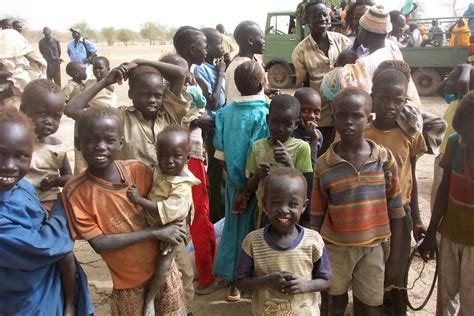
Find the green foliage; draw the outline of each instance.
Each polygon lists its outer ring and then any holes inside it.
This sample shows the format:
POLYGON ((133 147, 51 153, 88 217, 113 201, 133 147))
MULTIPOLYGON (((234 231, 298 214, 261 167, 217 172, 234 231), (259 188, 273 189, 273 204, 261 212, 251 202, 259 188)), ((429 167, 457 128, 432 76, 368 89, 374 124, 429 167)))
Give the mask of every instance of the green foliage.
POLYGON ((110 46, 114 45, 115 41, 117 38, 117 32, 114 27, 104 27, 106 28, 102 28, 101 32, 103 37, 104 37, 107 42, 108 45, 110 46))
POLYGON ((134 31, 129 29, 123 28, 122 28, 117 31, 117 39, 122 42, 123 42, 125 46, 128 46, 128 43, 132 41, 138 37, 138 34, 134 31))
POLYGON ((156 23, 152 22, 147 22, 142 25, 140 32, 141 36, 145 39, 149 40, 151 46, 152 45, 156 45, 155 41, 159 39, 162 35, 162 31, 164 27, 156 23))

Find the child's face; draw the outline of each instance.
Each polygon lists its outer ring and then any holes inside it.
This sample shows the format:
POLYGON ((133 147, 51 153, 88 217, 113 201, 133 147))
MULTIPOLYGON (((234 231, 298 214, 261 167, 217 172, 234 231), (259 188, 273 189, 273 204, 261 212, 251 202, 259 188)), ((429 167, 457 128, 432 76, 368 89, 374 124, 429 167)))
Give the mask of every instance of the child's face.
POLYGON ((188 160, 189 146, 188 137, 182 133, 171 133, 166 135, 166 138, 160 140, 157 150, 157 155, 158 163, 159 167, 163 174, 174 176, 179 175, 182 171, 184 167, 188 160))
POLYGON ((366 102, 369 102, 362 96, 356 95, 352 95, 342 100, 336 105, 334 105, 334 111, 335 127, 340 136, 342 141, 352 141, 364 136, 364 131, 369 122, 369 114, 366 108, 366 102))
POLYGON ((75 71, 74 77, 78 80, 85 80, 87 79, 87 75, 86 70, 85 68, 79 65, 78 65, 75 71))
POLYGON ((300 120, 306 122, 311 122, 318 123, 320 119, 321 109, 321 100, 318 95, 312 94, 314 95, 305 95, 299 100, 301 105, 300 110, 300 120))
POLYGON ((129 89, 129 97, 132 101, 134 106, 137 110, 141 112, 145 119, 151 119, 155 117, 162 107, 162 103, 164 91, 163 80, 160 75, 154 74, 146 74, 139 78, 133 88, 129 89))
POLYGON ((284 233, 292 230, 299 221, 301 215, 306 207, 307 202, 306 197, 306 193, 301 179, 291 177, 289 178, 281 179, 275 178, 274 181, 270 181, 266 183, 264 203, 268 218, 268 219, 274 229, 280 233, 284 233))
POLYGON ((7 191, 13 188, 26 174, 29 170, 33 149, 33 140, 28 130, 20 124, 16 123, 5 122, 0 125, 0 147, 0 191, 7 191))
POLYGON ((38 97, 37 102, 34 106, 30 106, 26 111, 27 116, 31 118, 35 126, 35 132, 40 140, 55 133, 58 129, 64 108, 64 97, 60 94, 48 91, 42 91, 38 97))
POLYGON ((305 20, 311 31, 311 33, 322 33, 326 31, 329 25, 330 21, 330 17, 328 8, 324 4, 316 4, 309 7, 308 12, 305 13, 305 20))
POLYGON ((191 47, 192 59, 192 64, 194 64, 199 65, 203 63, 207 55, 207 40, 205 36, 201 34, 191 47))
POLYGON ((298 113, 292 109, 282 110, 284 111, 279 110, 271 111, 268 117, 268 121, 267 121, 271 137, 275 142, 278 140, 283 143, 286 142, 294 130, 298 117, 298 113))
POLYGON ((402 84, 394 85, 386 84, 382 84, 376 85, 376 86, 372 95, 374 107, 376 115, 376 120, 383 124, 383 123, 392 124, 399 116, 406 102, 407 87, 402 84))
POLYGON ((102 117, 98 118, 93 118, 89 123, 84 126, 84 130, 80 130, 80 149, 85 159, 89 165, 89 169, 101 170, 105 169, 111 165, 114 161, 116 156, 122 147, 122 136, 120 130, 120 123, 116 117, 102 117))
POLYGON ((96 60, 93 65, 93 73, 98 82, 99 81, 105 78, 107 75, 110 69, 108 68, 106 64, 103 60, 99 59, 100 60, 96 60))
POLYGON ((225 52, 222 44, 223 42, 222 35, 219 33, 215 33, 214 35, 209 37, 207 42, 208 46, 207 48, 208 50, 208 56, 212 58, 221 58, 224 54, 225 52))

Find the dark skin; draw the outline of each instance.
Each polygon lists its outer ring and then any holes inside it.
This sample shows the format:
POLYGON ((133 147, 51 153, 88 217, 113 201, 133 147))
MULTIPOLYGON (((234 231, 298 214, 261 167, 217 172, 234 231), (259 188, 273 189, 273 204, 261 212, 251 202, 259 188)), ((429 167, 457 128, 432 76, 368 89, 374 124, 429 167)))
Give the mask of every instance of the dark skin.
MULTIPOLYGON (((35 126, 35 131, 39 143, 53 145, 57 145, 61 144, 60 140, 55 137, 51 136, 58 130, 64 107, 64 98, 62 94, 57 94, 53 92, 43 90, 38 92, 38 96, 34 107, 30 106, 25 109, 25 113, 33 122, 35 126)), ((72 176, 72 171, 66 155, 65 155, 62 168, 60 170, 60 176, 46 176, 41 182, 39 188, 42 191, 46 191, 54 187, 63 187, 72 176)))
MULTIPOLYGON (((122 183, 122 179, 114 163, 115 158, 122 146, 122 136, 120 130, 120 123, 117 117, 102 117, 93 119, 88 123, 84 129, 79 131, 80 136, 79 145, 84 157, 89 166, 88 171, 96 177, 109 182, 116 183, 122 183)), ((140 242, 153 239, 160 240, 176 245, 185 240, 186 231, 182 223, 172 223, 161 227, 150 227, 135 232, 127 233, 104 235, 100 235, 88 241, 96 253, 100 254, 119 250, 140 242)))
POLYGON ((315 144, 317 144, 318 140, 318 135, 316 131, 320 119, 321 109, 321 99, 318 93, 305 93, 300 95, 295 94, 295 98, 296 96, 301 103, 299 120, 298 124, 310 135, 311 145, 312 150, 315 144))
POLYGON ((378 34, 373 33, 369 32, 362 28, 359 28, 359 32, 357 36, 357 43, 362 45, 367 48, 368 48, 370 54, 381 48, 385 48, 385 37, 378 34))
MULTIPOLYGON (((338 155, 349 163, 354 167, 354 171, 358 172, 368 159, 371 154, 372 150, 370 145, 364 137, 364 131, 369 122, 370 109, 369 102, 363 95, 352 95, 333 105, 335 121, 335 127, 342 140, 335 146, 334 150, 338 155)), ((399 261, 401 245, 399 236, 401 236, 403 224, 401 219, 390 219, 390 228, 392 235, 390 247, 391 251, 385 266, 386 275, 385 280, 386 284, 396 284, 399 273, 398 261, 399 261)), ((330 297, 329 311, 330 315, 343 315, 347 305, 347 293, 330 297)), ((379 315, 379 306, 369 306, 354 297, 354 310, 359 315, 379 315)))
POLYGON ((328 8, 323 4, 318 4, 312 5, 306 10, 305 15, 305 21, 311 31, 311 35, 317 44, 319 49, 328 57, 328 53, 330 45, 329 40, 327 36, 327 29, 331 21, 328 8))
MULTIPOLYGON (((274 242, 281 247, 288 247, 298 235, 298 230, 295 225, 299 222, 300 217, 305 208, 307 203, 305 186, 301 178, 283 178, 268 182, 265 192, 264 204, 267 211, 269 220, 271 224, 269 231, 271 237, 274 242)), ((316 279, 308 280, 302 279, 289 272, 281 271, 261 276, 236 280, 237 286, 244 291, 249 292, 254 292, 264 288, 270 288, 276 291, 290 295, 301 294, 311 292, 317 292, 326 290, 331 285, 329 281, 322 279, 316 279)))
POLYGON ((86 69, 83 67, 78 63, 76 63, 73 69, 72 80, 77 83, 82 84, 85 79, 86 81, 87 77, 86 69))

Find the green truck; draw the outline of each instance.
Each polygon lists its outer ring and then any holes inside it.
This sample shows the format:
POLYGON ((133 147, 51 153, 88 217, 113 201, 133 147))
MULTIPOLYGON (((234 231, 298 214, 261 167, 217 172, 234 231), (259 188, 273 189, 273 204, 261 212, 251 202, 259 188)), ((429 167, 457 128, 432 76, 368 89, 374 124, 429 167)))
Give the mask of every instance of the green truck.
MULTIPOLYGON (((267 68, 269 82, 272 87, 281 89, 293 87, 295 81, 295 71, 292 63, 291 56, 294 49, 298 44, 309 32, 297 17, 294 11, 268 12, 265 29, 265 48, 263 56, 263 60, 267 68)), ((446 75, 457 65, 467 61, 468 52, 466 47, 453 47, 443 46, 441 47, 431 47, 405 48, 401 49, 403 55, 406 62, 410 65, 412 72, 412 77, 420 95, 424 96, 434 94, 438 86, 446 75)), ((454 18, 444 18, 445 21, 454 21, 454 18)), ((422 23, 424 21, 431 21, 431 19, 418 20, 422 23)))

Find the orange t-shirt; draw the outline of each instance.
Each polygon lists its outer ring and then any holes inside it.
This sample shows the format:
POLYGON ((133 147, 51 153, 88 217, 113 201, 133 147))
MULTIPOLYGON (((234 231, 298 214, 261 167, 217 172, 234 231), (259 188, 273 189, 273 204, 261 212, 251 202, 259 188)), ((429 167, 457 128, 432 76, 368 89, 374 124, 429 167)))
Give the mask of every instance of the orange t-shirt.
MULTIPOLYGON (((128 233, 141 230, 148 226, 143 209, 133 204, 127 197, 127 189, 133 185, 138 186, 141 196, 146 196, 152 185, 153 173, 145 164, 135 161, 116 161, 115 164, 121 176, 122 183, 111 183, 95 177, 87 171, 73 178, 67 183, 62 192, 62 197, 68 219, 69 226, 71 234, 74 239, 81 239, 90 240, 102 234, 107 235, 111 234, 128 233)), ((151 240, 138 243, 120 250, 101 254, 110 271, 114 288, 119 289, 133 288, 141 285, 151 278, 154 272, 158 247, 157 241, 151 240)))

